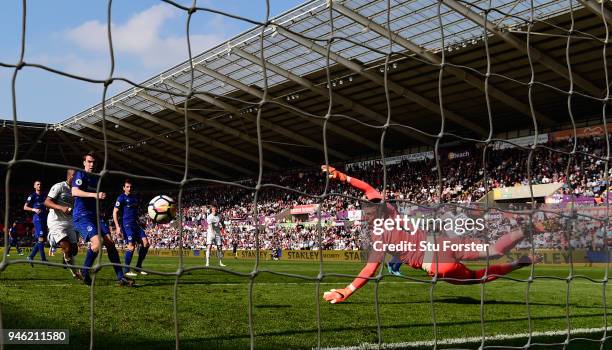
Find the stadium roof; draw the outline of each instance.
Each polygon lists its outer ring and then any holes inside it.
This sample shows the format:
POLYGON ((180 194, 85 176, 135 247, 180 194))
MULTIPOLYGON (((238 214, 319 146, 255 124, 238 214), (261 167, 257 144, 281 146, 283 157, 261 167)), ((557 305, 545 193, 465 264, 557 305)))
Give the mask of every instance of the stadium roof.
MULTIPOLYGON (((106 100, 106 127, 111 159, 133 159, 122 170, 139 174, 157 168, 169 178, 181 176, 184 157, 185 98, 193 77, 194 94, 188 102, 188 121, 191 175, 233 179, 256 174, 259 162, 256 123, 264 88, 264 77, 261 67, 260 48, 263 44, 266 61, 269 103, 263 105, 261 124, 262 147, 265 170, 313 166, 323 162, 323 118, 328 111, 330 92, 333 100, 332 115, 326 126, 327 146, 330 162, 346 161, 380 153, 380 138, 388 113, 384 85, 385 52, 393 51, 388 66, 388 83, 392 126, 385 136, 385 152, 389 153, 432 144, 434 140, 406 127, 411 127, 436 135, 440 129, 439 70, 443 52, 446 60, 441 92, 446 122, 444 131, 465 137, 486 138, 489 126, 484 84, 487 65, 487 42, 492 74, 487 87, 495 133, 519 129, 533 129, 532 112, 542 131, 571 123, 567 103, 570 82, 566 58, 568 44, 573 83, 572 110, 575 120, 601 118, 602 100, 605 96, 604 49, 605 28, 598 6, 582 1, 571 10, 567 1, 533 0, 535 20, 529 39, 535 84, 531 85, 533 113, 529 101, 531 70, 526 49, 528 22, 531 15, 530 1, 491 1, 494 11, 485 11, 490 0, 468 2, 447 0, 438 9, 438 2, 419 0, 391 1, 390 22, 394 43, 390 48, 387 27, 386 0, 333 1, 330 11, 329 1, 310 1, 273 19, 260 42, 261 26, 255 27, 193 58, 193 73, 189 62, 185 62, 140 84, 150 89, 132 88, 106 100), (330 45, 329 90, 325 39, 331 36, 330 13, 333 17, 334 37, 341 38, 330 45), (574 29, 570 42, 567 35, 573 20, 574 29), (485 12, 488 29, 484 37, 485 12), (444 38, 440 30, 440 20, 444 26, 444 38)), ((96 105, 53 126, 61 142, 78 140, 99 149, 102 141, 102 105, 96 105)))

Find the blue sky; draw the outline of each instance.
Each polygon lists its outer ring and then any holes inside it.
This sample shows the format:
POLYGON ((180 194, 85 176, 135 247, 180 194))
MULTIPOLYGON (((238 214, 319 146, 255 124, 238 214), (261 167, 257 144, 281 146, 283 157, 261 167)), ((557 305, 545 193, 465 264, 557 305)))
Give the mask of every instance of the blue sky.
MULTIPOLYGON (((95 78, 104 78, 109 74, 110 62, 105 34, 107 0, 28 0, 27 5, 27 26, 25 62, 38 63, 79 75, 95 78)), ((160 1, 150 0, 113 0, 113 35, 116 63, 115 76, 122 76, 140 82, 187 59, 185 33, 186 13, 160 1)), ((101 101, 102 95, 102 86, 62 77, 36 68, 25 68, 19 72, 17 80, 17 114, 19 120, 52 123, 63 120, 101 101)), ((198 53, 252 27, 249 23, 210 13, 198 12, 191 20, 191 37, 194 53, 198 53)), ((4 0, 0 13, 0 61, 4 63, 17 63, 19 53, 21 20, 21 0, 4 0)), ((199 0, 197 6, 208 7, 258 20, 265 19, 266 0, 199 0)), ((13 70, 0 67, 0 119, 12 119, 11 84, 13 70)), ((270 0, 271 16, 277 15, 304 2, 306 0, 270 0)), ((130 86, 122 83, 113 83, 111 93, 119 93, 130 86)), ((180 0, 176 2, 189 6, 192 1, 180 0)))

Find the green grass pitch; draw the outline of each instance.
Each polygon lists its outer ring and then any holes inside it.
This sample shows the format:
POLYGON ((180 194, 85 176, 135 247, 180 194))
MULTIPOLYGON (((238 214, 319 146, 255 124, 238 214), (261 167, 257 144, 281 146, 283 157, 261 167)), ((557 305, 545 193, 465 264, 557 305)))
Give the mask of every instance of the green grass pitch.
MULTIPOLYGON (((175 277, 155 275, 137 277, 137 288, 118 288, 115 284, 111 267, 104 267, 98 275, 94 292, 94 348, 99 349, 168 349, 175 348, 173 304, 175 277)), ((73 281, 66 270, 38 265, 33 268, 26 264, 10 264, 0 275, 0 301, 3 328, 53 328, 70 329, 70 346, 54 345, 52 349, 88 349, 90 334, 90 288, 73 281)), ((311 348, 317 346, 317 301, 326 289, 345 286, 351 279, 340 277, 325 277, 317 294, 314 281, 274 274, 266 271, 282 272, 317 277, 319 264, 314 262, 263 261, 259 264, 262 271, 255 277, 252 292, 255 341, 256 348, 266 349, 311 348)), ((250 344, 248 309, 249 278, 214 270, 198 270, 182 276, 178 282, 178 314, 180 347, 185 349, 248 348, 250 344)), ((487 336, 520 334, 528 332, 526 297, 527 283, 499 280, 485 285, 457 286, 441 282, 433 290, 438 340, 481 336, 480 295, 484 293, 484 331, 487 336)), ((578 277, 569 284, 569 309, 566 308, 567 281, 541 278, 531 283, 529 296, 533 332, 567 330, 566 312, 570 315, 571 329, 605 327, 603 285, 578 277)), ((429 283, 418 283, 386 275, 378 286, 382 342, 393 344, 432 340, 434 336, 429 283)), ((370 282, 345 303, 334 305, 320 303, 321 347, 357 346, 366 343, 378 343, 375 302, 375 283, 370 282)), ((145 262, 146 269, 173 273, 178 267, 178 258, 149 256, 145 262)), ((324 267, 326 273, 356 274, 363 265, 359 263, 325 262, 324 267)), ((535 276, 568 277, 569 267, 538 265, 535 276)), ((586 267, 576 263, 573 274, 602 280, 605 275, 604 267, 586 267)), ((230 270, 248 274, 253 268, 254 261, 225 258, 230 270)), ((567 349, 599 349, 599 343, 575 341, 567 349)), ((524 345, 527 339, 521 338, 498 342, 490 341, 484 345, 524 345)), ((533 342, 563 342, 565 335, 534 337, 533 342)), ((184 259, 185 267, 202 266, 202 258, 190 257, 184 259)), ((402 271, 410 276, 428 280, 422 272, 403 267, 402 271)), ((439 348, 478 348, 479 342, 460 345, 440 345, 439 348)), ((602 339, 601 331, 571 335, 592 339, 602 339)), ((5 349, 41 349, 45 346, 12 345, 5 349)), ((527 278, 530 269, 523 269, 509 276, 517 278, 527 278)), ((606 286, 606 304, 612 303, 612 288, 606 286)), ((535 347, 531 349, 560 349, 564 347, 535 347)), ((612 348, 612 340, 608 340, 603 348, 612 348)), ((59 253, 51 261, 60 262, 59 253)))

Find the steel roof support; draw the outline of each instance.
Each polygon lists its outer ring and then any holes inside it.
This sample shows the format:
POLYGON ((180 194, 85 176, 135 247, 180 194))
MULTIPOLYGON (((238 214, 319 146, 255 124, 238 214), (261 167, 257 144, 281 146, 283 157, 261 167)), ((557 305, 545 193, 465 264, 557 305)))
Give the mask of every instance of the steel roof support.
MULTIPOLYGON (((185 150, 185 143, 176 141, 159 135, 144 128, 140 128, 124 120, 107 115, 105 119, 127 129, 131 130, 150 138, 166 144, 183 151, 185 150)), ((226 167, 248 175, 253 175, 254 172, 226 160, 211 153, 204 152, 197 148, 191 147, 189 150, 190 154, 193 154, 226 167)))
MULTIPOLYGON (((170 153, 156 149, 156 148, 151 147, 147 149, 153 153, 167 158, 175 161, 184 163, 185 160, 184 157, 178 156, 174 153, 170 153)), ((226 177, 228 175, 215 170, 208 167, 197 164, 189 164, 194 168, 222 178, 226 177)), ((107 136, 115 138, 131 144, 137 143, 137 141, 131 138, 108 129, 106 131, 107 136)), ((79 124, 86 127, 96 131, 102 133, 102 127, 80 120, 79 124)))
MULTIPOLYGON (((85 152, 83 151, 85 150, 81 150, 73 144, 75 143, 69 139, 63 132, 59 131, 55 131, 65 144, 69 146, 75 154, 78 160, 85 152)), ((68 129, 68 127, 64 128, 60 130, 68 129)), ((67 163, 66 165, 71 165, 67 163)), ((79 135, 74 135, 77 136, 79 135)), ((79 165, 81 164, 76 164, 79 165)))
MULTIPOLYGON (((71 150, 75 153, 75 156, 78 160, 84 152, 85 153, 83 150, 80 150, 75 146, 73 141, 69 140, 69 139, 63 132, 59 131, 55 131, 64 143, 64 144, 68 145, 71 150)), ((70 165, 68 160, 66 165, 70 165)), ((77 165, 81 165, 79 164, 77 163, 77 165)))
MULTIPOLYGON (((532 62, 538 62, 569 81, 570 80, 569 73, 567 66, 559 63, 554 59, 532 46, 528 48, 527 43, 514 35, 503 31, 493 23, 487 20, 486 25, 487 30, 497 36, 516 49, 525 54, 529 54, 531 58, 532 62)), ((475 23, 482 26, 485 24, 485 18, 467 7, 454 0, 445 0, 444 4, 458 13, 475 23)), ((580 76, 574 73, 572 77, 574 83, 596 98, 600 96, 602 91, 593 84, 580 76)), ((415 52, 411 48, 404 46, 405 39, 398 36, 397 42, 401 45, 425 58, 430 59, 422 54, 425 53, 433 58, 437 58, 435 54, 427 53, 421 49, 421 52, 415 52)), ((503 102, 507 100, 509 106, 514 106, 514 102, 503 97, 503 91, 498 99, 503 102)), ((476 77, 471 78, 469 73, 465 73, 467 78, 471 79, 478 79, 472 83, 467 80, 465 80, 477 87, 475 83, 481 80, 476 77)), ((498 94, 495 90, 491 90, 492 86, 489 84, 489 95, 496 97, 492 92, 498 94)), ((521 110, 529 111, 529 105, 521 106, 521 110)), ((452 72, 450 68, 454 70, 459 70, 453 67, 448 67, 447 71, 452 72)), ((536 115, 539 121, 542 116, 536 115)))
POLYGON ((62 143, 58 143, 57 147, 58 145, 59 152, 62 158, 66 165, 70 164, 69 163, 69 161, 67 157, 61 144, 62 143))
MULTIPOLYGON (((194 68, 200 72, 232 86, 253 96, 260 99, 263 99, 263 92, 257 89, 247 85, 239 81, 219 73, 202 65, 196 65, 194 68)), ((327 127, 328 130, 355 142, 363 145, 373 150, 379 150, 379 145, 355 133, 328 122, 327 127)), ((274 103, 281 108, 307 121, 320 127, 323 127, 324 122, 319 119, 314 119, 303 115, 295 111, 294 107, 279 100, 274 103)))
MULTIPOLYGON (((427 109, 432 112, 437 113, 441 113, 441 107, 439 104, 429 100, 389 79, 387 79, 387 86, 390 91, 427 109)), ((386 85, 383 77, 367 69, 361 64, 351 61, 330 50, 329 57, 330 59, 375 83, 383 87, 386 85)), ((325 57, 327 54, 327 48, 317 44, 313 41, 304 38, 280 27, 276 28, 280 34, 316 52, 325 57)), ((475 132, 481 136, 485 136, 489 133, 480 126, 470 121, 465 117, 444 108, 444 114, 447 119, 475 132)))
MULTIPOLYGON (((303 144, 319 150, 323 152, 324 148, 322 142, 318 142, 304 136, 265 119, 261 118, 260 122, 261 126, 265 127, 291 140, 303 143, 303 144)), ((219 99, 202 92, 194 91, 194 96, 199 99, 206 102, 223 109, 229 112, 233 115, 239 118, 243 118, 253 123, 256 123, 256 117, 247 112, 241 114, 238 108, 219 99)), ((170 80, 165 80, 164 83, 185 93, 189 93, 189 88, 174 81, 170 80)), ((328 153, 340 159, 348 159, 349 156, 328 146, 328 153)))
MULTIPOLYGON (((307 79, 294 74, 283 68, 268 62, 266 68, 326 98, 329 98, 329 89, 317 86, 307 79)), ((344 96, 337 92, 332 92, 334 100, 346 107, 360 114, 383 124, 387 122, 387 117, 375 111, 344 96)), ((405 128, 398 127, 393 130, 398 132, 422 143, 429 145, 433 143, 433 139, 427 137, 423 135, 414 132, 405 128)), ((237 47, 233 47, 232 52, 249 61, 255 64, 260 64, 262 59, 245 51, 237 47)))
MULTIPOLYGON (((258 140, 248 135, 214 120, 210 120, 203 116, 188 110, 186 112, 188 118, 199 122, 205 125, 212 127, 232 136, 239 138, 254 145, 258 146, 258 140)), ((283 156, 289 159, 293 159, 305 165, 313 166, 316 163, 297 155, 284 149, 262 142, 262 148, 283 156)), ((159 98, 150 95, 142 91, 137 94, 139 96, 174 112, 181 114, 185 113, 184 109, 178 107, 159 98)))
MULTIPOLYGON (((182 176, 183 172, 171 167, 156 164, 146 157, 135 154, 130 155, 133 159, 128 158, 127 155, 122 154, 109 148, 108 147, 109 155, 109 163, 114 164, 114 167, 118 170, 122 170, 120 165, 116 163, 110 158, 110 154, 117 159, 143 170, 147 174, 153 174, 163 179, 167 176, 153 169, 157 168, 163 168, 182 176), (142 163, 148 163, 156 167, 148 167, 143 164, 142 163), (141 163, 133 161, 138 159, 141 163)), ((99 145, 94 147, 96 152, 103 152, 104 148, 99 146, 104 142, 95 139, 84 133, 74 130, 69 127, 63 127, 57 132, 61 139, 66 143, 79 155, 84 154, 86 151, 80 150, 71 142, 64 133, 65 132, 92 142, 94 144, 99 145)), ((75 168, 81 168, 83 164, 78 164, 75 168)))
POLYGON ((605 2, 600 1, 586 0, 577 0, 590 11, 602 18, 610 25, 612 25, 612 12, 605 6, 605 2), (601 11, 603 6, 603 12, 601 11))
MULTIPOLYGON (((258 163, 258 157, 247 153, 225 144, 196 133, 188 135, 195 140, 196 140, 210 146, 255 163, 258 163)), ((134 108, 119 102, 115 102, 113 106, 131 113, 136 116, 160 125, 170 130, 176 130, 183 129, 184 126, 176 124, 143 111, 138 110, 134 108)), ((265 161, 264 160, 264 165, 277 170, 279 168, 265 161)), ((181 149, 184 150, 184 144, 181 149)))
POLYGON ((26 152, 23 157, 23 159, 27 159, 29 156, 31 154, 38 144, 46 134, 48 130, 48 127, 45 127, 43 130, 33 142, 26 152))

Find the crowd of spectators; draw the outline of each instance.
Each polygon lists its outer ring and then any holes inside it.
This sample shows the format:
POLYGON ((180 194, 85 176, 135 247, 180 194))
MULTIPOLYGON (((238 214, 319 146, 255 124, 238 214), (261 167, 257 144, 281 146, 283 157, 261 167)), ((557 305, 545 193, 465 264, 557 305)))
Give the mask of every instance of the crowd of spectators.
MULTIPOLYGON (((297 171, 265 176, 262 183, 276 184, 275 188, 264 186, 258 195, 256 218, 255 213, 254 191, 242 187, 220 186, 192 190, 186 193, 183 217, 186 228, 184 238, 185 248, 199 248, 204 243, 197 233, 205 231, 206 208, 213 203, 219 207, 224 218, 230 225, 226 242, 228 248, 235 245, 240 249, 253 249, 255 233, 254 223, 261 224, 260 247, 267 249, 278 247, 285 249, 360 249, 361 227, 353 223, 341 224, 333 220, 340 211, 359 209, 361 194, 347 185, 336 182, 328 182, 318 169, 297 171), (328 221, 322 226, 320 244, 315 226, 298 223, 287 225, 290 216, 286 214, 294 206, 319 203, 328 221), (269 217, 276 222, 272 225, 263 224, 269 217), (327 193, 322 199, 317 196, 327 193)), ((472 149, 468 156, 456 159, 442 158, 438 163, 434 160, 404 161, 387 166, 387 197, 392 200, 428 205, 436 202, 471 203, 482 197, 488 189, 523 185, 534 184, 564 183, 560 193, 597 198, 606 197, 605 161, 599 158, 605 155, 603 144, 599 138, 580 139, 573 156, 563 152, 572 152, 573 145, 569 141, 551 142, 535 150, 530 159, 529 150, 510 148, 487 151, 486 172, 482 164, 482 150, 472 149), (529 158, 531 178, 527 175, 529 158)), ((563 230, 551 231, 535 237, 533 242, 537 248, 567 248, 569 244, 576 248, 588 248, 602 244, 605 231, 601 224, 583 224, 584 229, 570 237, 563 230)), ((381 190, 383 186, 382 168, 379 162, 365 162, 346 166, 341 169, 381 190)), ((178 246, 177 234, 171 230, 150 228, 149 233, 158 248, 178 246)), ((511 222, 501 222, 496 226, 513 229, 511 222)), ((253 189, 255 182, 246 180, 241 184, 253 189)))
MULTIPOLYGON (((227 225, 226 248, 251 249, 255 246, 255 224, 261 227, 259 238, 260 247, 267 249, 359 249, 362 226, 338 218, 340 213, 361 208, 361 193, 343 183, 328 181, 318 168, 265 175, 262 183, 276 186, 262 186, 255 203, 254 180, 244 180, 240 184, 244 186, 214 185, 184 191, 182 218, 183 226, 182 235, 183 249, 197 249, 204 246, 207 210, 211 204, 217 205, 227 225), (300 222, 288 214, 292 207, 317 203, 325 220, 321 228, 321 238, 317 233, 317 227, 310 222, 300 222)), ((426 205, 440 202, 469 204, 475 202, 493 188, 535 184, 563 183, 560 193, 593 198, 594 204, 603 203, 607 197, 605 147, 601 137, 580 138, 577 146, 568 141, 549 142, 533 151, 516 148, 494 149, 470 148, 466 151, 457 146, 459 157, 441 156, 437 162, 433 159, 408 160, 386 165, 386 197, 391 200, 426 205), (483 153, 487 157, 483 163, 483 153)), ((601 241, 603 228, 594 226, 585 230, 583 236, 570 238, 560 231, 540 235, 533 243, 538 247, 587 247, 601 241)), ((377 160, 346 165, 338 168, 382 191, 384 182, 382 165, 377 160)), ((153 249, 178 249, 180 234, 174 225, 151 225, 150 220, 145 226, 153 249)), ((509 226, 509 222, 501 222, 499 226, 509 226)), ((121 245, 122 237, 114 237, 121 245)), ((608 176, 612 175, 612 169, 608 169, 608 176)), ((143 224, 147 221, 143 214, 143 224)))

